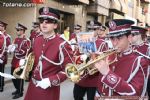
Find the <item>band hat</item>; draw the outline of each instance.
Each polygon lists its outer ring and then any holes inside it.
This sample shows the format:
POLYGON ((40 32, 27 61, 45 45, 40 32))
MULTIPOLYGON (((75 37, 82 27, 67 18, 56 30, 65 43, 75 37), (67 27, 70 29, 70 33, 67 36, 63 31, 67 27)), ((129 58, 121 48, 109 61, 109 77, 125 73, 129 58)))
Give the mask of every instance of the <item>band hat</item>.
POLYGON ((39 18, 48 19, 46 18, 52 19, 58 21, 60 18, 60 16, 57 10, 54 9, 49 7, 43 7, 39 9, 39 17, 37 18, 41 19, 39 18))
POLYGON ((131 26, 131 30, 132 28, 131 33, 132 34, 138 34, 136 35, 141 34, 145 34, 148 30, 146 28, 138 26, 131 26))
POLYGON ((106 35, 109 37, 115 37, 126 34, 129 32, 131 32, 131 25, 135 24, 134 23, 134 21, 126 19, 116 19, 109 21, 105 23, 105 27, 106 25, 109 29, 109 33, 106 35))
POLYGON ((33 26, 32 24, 32 27, 39 27, 40 25, 40 23, 38 22, 32 22, 33 26))
POLYGON ((14 27, 18 30, 20 29, 23 30, 28 30, 26 29, 28 28, 23 25, 19 23, 18 23, 16 27, 14 27))
POLYGON ((93 29, 100 28, 102 24, 100 22, 96 21, 88 21, 87 24, 87 28, 89 29, 93 29))
POLYGON ((78 24, 77 23, 74 27, 74 29, 80 29, 82 26, 78 24))
POLYGON ((106 26, 102 25, 100 29, 104 31, 107 29, 106 26))
POLYGON ((2 21, 0 21, 0 25, 1 24, 5 26, 9 25, 8 24, 2 21))

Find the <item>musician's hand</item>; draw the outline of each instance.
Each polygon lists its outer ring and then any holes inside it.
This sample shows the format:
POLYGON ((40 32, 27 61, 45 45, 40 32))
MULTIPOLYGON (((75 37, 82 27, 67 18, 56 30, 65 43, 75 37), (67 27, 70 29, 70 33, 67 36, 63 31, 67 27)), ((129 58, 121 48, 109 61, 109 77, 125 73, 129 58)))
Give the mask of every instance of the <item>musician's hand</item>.
POLYGON ((24 59, 20 59, 19 64, 19 66, 21 66, 25 65, 26 60, 24 59))
POLYGON ((99 61, 94 64, 94 65, 102 75, 107 75, 110 69, 109 68, 109 62, 107 57, 106 59, 102 60, 99 61))
POLYGON ((0 64, 2 64, 4 62, 1 58, 0 60, 0 64))
POLYGON ((37 83, 36 87, 41 87, 43 89, 48 89, 46 88, 51 87, 51 84, 49 78, 45 78, 43 79, 37 83))
POLYGON ((16 48, 15 44, 11 44, 13 45, 9 45, 8 48, 8 52, 14 52, 16 48))

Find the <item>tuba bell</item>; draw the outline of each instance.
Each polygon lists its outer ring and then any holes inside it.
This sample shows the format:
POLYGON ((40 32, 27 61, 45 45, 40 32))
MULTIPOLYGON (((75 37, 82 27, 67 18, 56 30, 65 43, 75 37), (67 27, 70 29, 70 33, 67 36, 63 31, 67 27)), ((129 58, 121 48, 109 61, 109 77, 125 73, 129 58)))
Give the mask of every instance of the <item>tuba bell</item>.
MULTIPOLYGON (((101 60, 106 58, 107 57, 111 55, 116 54, 116 49, 114 49, 106 51, 101 54, 100 54, 92 61, 86 62, 88 63, 83 63, 79 65, 68 63, 66 66, 65 71, 67 76, 71 81, 76 83, 80 81, 82 79, 81 76, 84 72, 84 71, 88 72, 89 75, 92 75, 98 72, 98 70, 94 67, 92 65, 97 62, 101 60)), ((117 61, 116 59, 110 62, 108 63, 111 64, 117 61)))
POLYGON ((32 51, 30 54, 29 52, 29 55, 25 57, 25 61, 24 64, 23 64, 19 67, 14 70, 13 75, 15 77, 20 79, 29 80, 29 73, 32 71, 34 63, 35 57, 32 51))

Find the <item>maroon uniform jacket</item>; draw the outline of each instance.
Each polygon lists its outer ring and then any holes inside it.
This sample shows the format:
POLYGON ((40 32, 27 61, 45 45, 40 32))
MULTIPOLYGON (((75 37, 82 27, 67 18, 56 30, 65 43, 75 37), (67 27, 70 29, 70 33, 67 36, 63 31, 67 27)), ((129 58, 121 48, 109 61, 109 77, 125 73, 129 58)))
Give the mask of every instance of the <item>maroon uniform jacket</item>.
POLYGON ((144 82, 146 74, 147 76, 148 60, 136 53, 131 51, 132 52, 127 52, 121 55, 117 55, 118 61, 110 65, 110 69, 109 73, 105 76, 100 75, 98 82, 98 89, 101 94, 107 96, 141 96, 144 86, 145 83, 144 82))
POLYGON ((98 38, 97 37, 96 42, 97 51, 100 52, 108 50, 108 45, 104 38, 98 38))
POLYGON ((29 85, 26 96, 25 95, 25 100, 35 100, 33 99, 40 100, 59 100, 60 90, 60 83, 64 81, 67 77, 65 74, 64 69, 66 65, 66 64, 71 62, 71 58, 73 54, 73 53, 70 46, 61 38, 57 35, 55 35, 46 39, 43 38, 43 35, 40 36, 35 39, 35 41, 33 47, 33 51, 35 55, 35 66, 36 66, 33 71, 32 78, 29 85), (42 70, 41 74, 43 78, 49 78, 51 85, 51 87, 46 88, 48 89, 43 89, 39 87, 36 87, 36 85, 33 80, 41 80, 39 65, 38 65, 40 61, 42 62, 42 70), (61 64, 61 57, 65 59, 63 61, 61 64), (63 57, 61 56, 60 58, 60 54, 63 53, 63 57), (38 50, 37 48, 38 45, 38 50), (63 43, 65 44, 62 44, 63 43))
MULTIPOLYGON (((138 45, 133 45, 133 49, 138 51, 139 52, 143 55, 145 55, 149 57, 150 58, 150 44, 146 43, 148 42, 143 42, 142 44, 138 45)), ((150 59, 149 60, 149 68, 150 66, 150 59)), ((150 75, 149 78, 150 80, 150 75)))
POLYGON ((40 34, 41 36, 41 34, 34 31, 31 31, 29 39, 31 40, 31 44, 33 45, 33 43, 36 37, 38 37, 40 34))
POLYGON ((14 42, 14 43, 16 47, 15 52, 14 50, 14 55, 12 60, 12 64, 11 62, 13 68, 15 68, 19 67, 19 63, 20 59, 24 59, 25 57, 25 55, 26 57, 31 45, 30 40, 24 37, 22 38, 16 38, 14 42))
POLYGON ((6 33, 4 33, 0 35, 0 56, 1 54, 0 59, 1 59, 5 62, 2 63, 6 64, 7 62, 8 57, 7 52, 7 48, 10 44, 11 43, 11 39, 9 35, 6 33))
POLYGON ((141 43, 143 44, 137 45, 133 45, 133 49, 138 51, 145 55, 149 56, 150 58, 150 45, 146 42, 141 43))

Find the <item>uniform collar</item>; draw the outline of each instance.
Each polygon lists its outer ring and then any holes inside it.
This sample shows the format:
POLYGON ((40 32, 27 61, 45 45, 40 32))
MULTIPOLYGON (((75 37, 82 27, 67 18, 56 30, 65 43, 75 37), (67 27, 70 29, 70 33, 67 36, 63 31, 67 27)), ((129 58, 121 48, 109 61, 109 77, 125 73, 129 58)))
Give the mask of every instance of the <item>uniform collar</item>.
MULTIPOLYGON (((43 37, 44 39, 48 41, 49 40, 53 39, 57 36, 54 34, 49 35, 48 37, 44 38, 44 34, 43 37)), ((43 33, 42 32, 42 34, 43 34, 43 33)))
POLYGON ((132 49, 130 46, 128 49, 123 52, 123 55, 127 55, 131 54, 133 50, 132 49))
POLYGON ((124 55, 128 55, 132 53, 132 51, 133 51, 131 47, 128 48, 128 49, 121 53, 118 53, 118 56, 121 57, 124 55))

